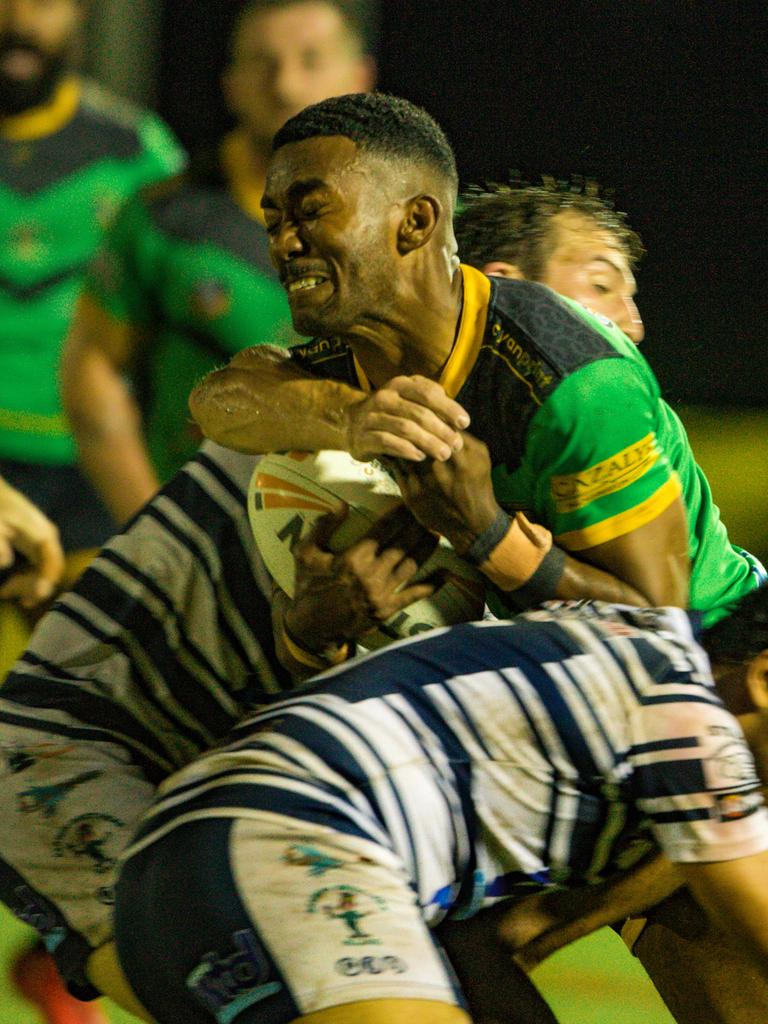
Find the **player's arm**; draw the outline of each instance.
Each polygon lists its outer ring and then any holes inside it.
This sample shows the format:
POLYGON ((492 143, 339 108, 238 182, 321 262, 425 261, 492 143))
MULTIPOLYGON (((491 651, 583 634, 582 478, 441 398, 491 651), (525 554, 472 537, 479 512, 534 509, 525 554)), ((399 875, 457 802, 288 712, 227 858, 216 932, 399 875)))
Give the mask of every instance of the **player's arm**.
POLYGON ((529 971, 560 948, 602 927, 620 922, 632 914, 639 914, 660 902, 681 886, 682 878, 677 869, 663 854, 652 853, 635 866, 600 883, 569 890, 546 890, 515 902, 511 910, 505 910, 499 926, 499 935, 512 951, 518 965, 529 971))
POLYGON ((457 552, 475 563, 517 608, 528 607, 549 599, 593 599, 638 605, 685 605, 687 597, 687 532, 681 503, 662 513, 657 519, 603 546, 604 550, 586 550, 575 557, 556 544, 551 531, 530 521, 521 513, 508 517, 498 505, 493 488, 487 445, 465 433, 463 449, 446 462, 420 466, 399 462, 395 470, 405 501, 423 525, 448 537, 457 552))
POLYGON ((138 332, 135 325, 112 316, 87 290, 79 300, 63 352, 61 374, 63 403, 78 445, 82 467, 119 524, 127 521, 158 489, 159 481, 150 461, 142 433, 140 410, 127 385, 125 375, 133 360, 138 344, 138 332))
POLYGON ((237 451, 260 454, 272 451, 337 449, 350 452, 355 458, 364 459, 383 454, 419 461, 427 456, 446 460, 462 441, 458 431, 470 422, 463 408, 448 397, 440 385, 423 377, 397 377, 371 395, 348 383, 316 377, 295 362, 290 353, 267 346, 256 346, 236 354, 227 367, 207 375, 190 396, 190 410, 205 436, 237 451))

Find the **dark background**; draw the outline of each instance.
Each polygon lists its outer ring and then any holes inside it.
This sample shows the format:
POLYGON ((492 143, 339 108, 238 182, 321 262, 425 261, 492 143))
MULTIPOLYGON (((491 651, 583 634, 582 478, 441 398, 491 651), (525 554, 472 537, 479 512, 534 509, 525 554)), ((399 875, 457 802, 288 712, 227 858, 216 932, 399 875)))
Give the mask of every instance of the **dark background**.
MULTIPOLYGON (((647 330, 644 350, 672 402, 768 407, 768 353, 762 329, 765 325, 766 151, 766 5, 738 0, 656 0, 492 3, 487 0, 453 3, 392 1, 382 4, 374 34, 382 88, 422 104, 444 127, 454 145, 463 182, 504 178, 513 167, 534 181, 541 172, 565 178, 574 173, 592 177, 615 191, 616 207, 627 211, 649 250, 638 275, 641 307, 647 330)), ((165 0, 159 107, 188 147, 210 140, 228 123, 217 90, 232 4, 218 0, 165 0)))

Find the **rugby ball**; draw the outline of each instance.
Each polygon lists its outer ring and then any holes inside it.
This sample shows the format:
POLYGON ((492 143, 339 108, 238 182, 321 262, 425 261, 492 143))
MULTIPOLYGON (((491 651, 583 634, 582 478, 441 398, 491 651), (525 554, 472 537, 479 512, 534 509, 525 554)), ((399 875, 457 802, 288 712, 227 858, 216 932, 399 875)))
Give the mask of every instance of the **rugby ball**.
MULTIPOLYGON (((332 536, 330 547, 335 551, 342 551, 366 534, 379 517, 401 501, 400 492, 393 478, 376 462, 360 462, 341 451, 324 451, 316 453, 296 452, 266 455, 257 464, 248 491, 248 513, 253 534, 267 569, 277 584, 292 598, 294 591, 295 569, 293 551, 297 543, 308 533, 319 516, 336 509, 343 500, 349 507, 348 517, 332 536)), ((440 544, 415 577, 421 579, 440 569, 448 573, 446 583, 429 598, 414 603, 385 622, 374 632, 365 637, 364 644, 367 649, 377 649, 396 639, 412 636, 434 628, 482 618, 484 606, 485 585, 483 576, 454 552, 447 540, 441 539, 440 544)))

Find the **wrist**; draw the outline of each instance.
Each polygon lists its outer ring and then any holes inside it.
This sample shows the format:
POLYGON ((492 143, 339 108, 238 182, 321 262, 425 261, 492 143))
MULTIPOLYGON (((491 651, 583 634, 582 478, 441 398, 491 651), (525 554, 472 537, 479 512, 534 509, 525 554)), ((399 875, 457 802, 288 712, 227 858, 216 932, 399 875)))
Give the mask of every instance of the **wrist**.
POLYGON ((320 671, 348 660, 354 654, 355 644, 343 640, 326 642, 320 646, 316 644, 308 644, 303 638, 304 634, 295 632, 287 620, 287 613, 283 617, 281 628, 281 640, 286 651, 293 660, 305 667, 320 671))

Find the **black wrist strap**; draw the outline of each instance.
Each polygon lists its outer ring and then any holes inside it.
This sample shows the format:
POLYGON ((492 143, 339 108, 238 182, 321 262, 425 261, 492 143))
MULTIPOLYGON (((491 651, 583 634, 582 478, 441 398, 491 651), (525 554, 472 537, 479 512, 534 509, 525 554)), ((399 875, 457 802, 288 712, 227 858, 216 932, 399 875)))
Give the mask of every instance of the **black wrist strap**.
POLYGON ((523 610, 533 607, 547 600, 554 598, 556 586, 562 575, 566 558, 566 554, 564 550, 553 545, 531 577, 520 587, 514 590, 505 592, 504 597, 507 604, 518 610, 523 610))
POLYGON ((510 526, 510 516, 500 508, 498 513, 491 525, 476 538, 464 555, 467 560, 478 566, 485 562, 490 554, 506 535, 510 526))

